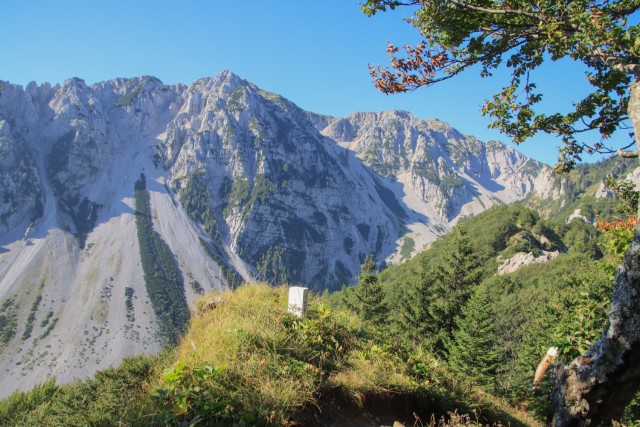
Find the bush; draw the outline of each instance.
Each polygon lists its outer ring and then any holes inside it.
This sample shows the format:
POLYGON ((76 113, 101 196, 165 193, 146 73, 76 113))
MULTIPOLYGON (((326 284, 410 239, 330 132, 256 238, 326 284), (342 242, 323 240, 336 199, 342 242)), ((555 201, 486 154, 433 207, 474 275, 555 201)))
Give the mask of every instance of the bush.
POLYGON ((0 403, 0 425, 50 426, 119 425, 138 425, 147 424, 143 419, 146 398, 145 387, 153 373, 157 357, 139 356, 125 359, 118 368, 111 368, 97 373, 94 379, 60 386, 55 384, 55 377, 25 393, 17 392, 0 403))

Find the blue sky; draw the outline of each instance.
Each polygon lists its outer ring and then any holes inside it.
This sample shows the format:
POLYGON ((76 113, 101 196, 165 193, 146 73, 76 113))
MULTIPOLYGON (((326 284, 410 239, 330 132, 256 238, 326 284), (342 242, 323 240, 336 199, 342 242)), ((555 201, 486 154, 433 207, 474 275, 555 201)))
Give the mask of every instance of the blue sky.
MULTIPOLYGON (((481 79, 477 73, 471 72, 430 88, 406 94, 388 96, 377 92, 371 82, 367 64, 387 64, 386 43, 390 41, 397 45, 418 42, 417 31, 401 19, 410 11, 400 10, 368 18, 361 11, 357 0, 250 1, 190 0, 177 1, 149 0, 111 0, 102 2, 69 0, 48 1, 24 0, 1 0, 0 48, 3 56, 0 65, 0 80, 26 85, 29 81, 59 83, 70 77, 81 77, 90 84, 117 77, 152 75, 167 83, 190 83, 202 77, 215 75, 226 68, 264 89, 279 93, 309 111, 336 116, 344 116, 357 111, 407 110, 421 118, 437 118, 448 122, 463 133, 473 135, 483 140, 495 139, 509 141, 496 131, 487 129, 489 119, 480 115, 481 104, 505 82, 498 75, 491 79, 481 79)), ((589 87, 583 77, 584 71, 579 65, 565 62, 549 64, 539 75, 547 107, 569 106, 589 87)), ((554 164, 559 140, 542 134, 517 148, 526 154, 549 164, 554 164)))

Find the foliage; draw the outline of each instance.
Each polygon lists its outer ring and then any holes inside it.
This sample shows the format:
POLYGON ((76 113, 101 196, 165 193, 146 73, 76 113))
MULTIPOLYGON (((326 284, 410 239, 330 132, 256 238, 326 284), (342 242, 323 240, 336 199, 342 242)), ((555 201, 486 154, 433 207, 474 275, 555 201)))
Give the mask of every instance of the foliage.
POLYGON ((211 244, 201 238, 199 240, 202 247, 210 258, 215 261, 220 268, 224 279, 228 287, 232 289, 235 288, 242 283, 242 277, 230 263, 223 249, 218 244, 211 244))
MULTIPOLYGON (((477 66, 482 77, 488 77, 504 66, 510 75, 505 87, 484 104, 483 112, 494 119, 491 126, 500 129, 518 144, 539 132, 558 135, 563 141, 557 169, 567 171, 573 168, 583 152, 616 152, 610 147, 603 144, 617 129, 626 129, 627 109, 631 84, 639 73, 640 63, 637 24, 630 24, 640 6, 636 0, 560 2, 549 0, 534 2, 524 0, 490 1, 429 0, 420 2, 399 0, 368 0, 363 3, 363 10, 368 16, 400 6, 413 6, 412 15, 408 20, 420 33, 424 40, 414 47, 405 46, 405 57, 398 56, 399 49, 390 43, 388 49, 393 69, 370 66, 376 87, 386 93, 396 93, 434 84, 455 76, 470 68, 477 66), (534 72, 548 59, 555 61, 563 58, 581 62, 588 68, 586 78, 594 89, 585 98, 573 104, 573 110, 566 113, 539 113, 535 107, 543 100, 534 80, 534 72), (593 130, 600 135, 600 142, 587 143, 587 138, 579 139, 582 133, 593 130)), ((635 141, 631 133, 630 146, 635 141)))
POLYGON ((188 214, 196 221, 202 224, 205 230, 214 241, 219 244, 221 243, 221 237, 219 227, 216 218, 215 212, 210 205, 211 199, 211 193, 206 183, 203 171, 197 171, 187 176, 184 185, 180 190, 178 194, 178 199, 188 214))
POLYGON ((486 388, 491 389, 495 379, 495 375, 500 363, 496 339, 494 334, 496 322, 495 311, 486 288, 479 288, 473 294, 463 308, 460 318, 456 321, 457 327, 447 348, 447 359, 450 366, 456 371, 468 377, 486 388))
POLYGON ((189 319, 189 311, 185 296, 182 275, 168 246, 154 229, 151 214, 149 193, 145 189, 143 173, 141 179, 136 183, 135 198, 135 207, 137 232, 140 248, 140 254, 146 288, 156 317, 159 323, 160 335, 164 340, 166 344, 175 344, 180 336, 184 331, 189 319))
POLYGON ((256 175, 254 179, 253 186, 251 193, 251 196, 249 200, 249 206, 252 206, 258 202, 264 204, 269 196, 277 191, 277 186, 268 178, 266 174, 262 173, 256 175))
POLYGON ((329 308, 324 297, 311 296, 307 317, 299 319, 287 313, 287 288, 258 284, 241 286, 236 291, 204 295, 187 334, 174 351, 155 357, 141 356, 125 360, 120 367, 100 372, 91 380, 58 386, 51 380, 27 393, 17 393, 0 403, 0 425, 34 425, 43 426, 110 425, 127 426, 150 425, 307 425, 306 420, 316 425, 332 413, 362 412, 385 413, 386 403, 404 402, 407 419, 435 420, 442 418, 444 425, 473 425, 473 419, 519 426, 536 424, 533 420, 474 387, 469 381, 450 374, 441 363, 420 349, 408 352, 384 334, 368 327, 350 311, 329 308), (457 414, 473 413, 471 417, 457 414))
POLYGON ((193 292, 199 295, 203 294, 204 293, 204 289, 201 285, 197 280, 191 280, 190 282, 193 292))
POLYGON ((594 221, 596 217, 609 220, 621 214, 616 211, 615 203, 611 203, 611 198, 598 196, 598 193, 602 191, 602 184, 607 182, 607 176, 625 176, 632 172, 637 166, 637 160, 617 157, 613 157, 599 162, 579 165, 568 174, 557 174, 553 176, 552 191, 562 197, 552 197, 542 198, 537 194, 533 193, 525 199, 522 203, 531 208, 540 212, 543 217, 548 218, 551 223, 559 224, 566 221, 568 217, 578 209, 590 221, 594 221))
POLYGON ((234 208, 243 206, 249 199, 251 186, 249 180, 246 178, 239 178, 232 181, 231 189, 228 195, 228 202, 224 210, 224 216, 227 217, 231 214, 234 208))
POLYGON ((215 382, 224 368, 214 368, 208 365, 203 366, 192 369, 185 368, 184 363, 179 361, 172 367, 164 370, 162 376, 166 388, 157 391, 154 397, 159 401, 161 406, 160 415, 165 424, 179 424, 194 425, 204 421, 210 424, 221 423, 228 425, 241 425, 245 421, 252 422, 253 418, 243 418, 236 424, 230 413, 232 409, 227 401, 223 400, 215 391, 215 382))
POLYGON ((31 337, 31 335, 33 328, 37 311, 42 300, 42 288, 44 285, 43 283, 38 290, 38 294, 32 305, 26 322, 25 329, 21 338, 24 341, 31 337))
POLYGON ((149 419, 145 420, 142 415, 145 411, 145 387, 153 374, 156 360, 165 356, 154 358, 146 356, 137 357, 125 359, 119 367, 98 372, 93 379, 60 386, 55 384, 54 378, 48 380, 27 393, 18 392, 0 402, 0 425, 40 426, 131 425, 150 425, 149 419))
POLYGON ((278 246, 270 246, 261 256, 260 261, 257 263, 256 268, 261 278, 273 284, 279 283, 283 284, 288 282, 288 267, 284 260, 287 250, 286 248, 278 246))
POLYGON ((458 225, 452 232, 452 238, 446 247, 443 255, 426 266, 423 270, 422 281, 427 289, 429 303, 427 309, 432 320, 429 325, 430 335, 429 339, 433 346, 434 350, 442 354, 447 344, 452 337, 456 323, 456 319, 461 313, 461 308, 466 302, 476 286, 480 283, 482 276, 479 259, 473 250, 466 229, 458 225))
POLYGON ((616 181, 612 176, 607 176, 605 182, 607 186, 614 194, 616 201, 614 207, 619 215, 625 219, 614 218, 611 222, 601 218, 595 226, 604 233, 603 246, 608 256, 606 260, 611 271, 622 262, 623 257, 632 241, 634 232, 638 221, 637 217, 639 202, 640 192, 636 191, 633 183, 625 180, 620 180, 616 181))
POLYGON ((613 277, 606 269, 594 267, 584 272, 579 272, 574 276, 568 279, 566 292, 562 293, 557 302, 549 307, 551 317, 557 319, 554 323, 553 333, 556 340, 552 345, 559 348, 559 356, 563 361, 568 362, 583 354, 600 336, 608 318, 613 277))
POLYGON ((244 87, 239 85, 234 91, 228 99, 227 102, 227 108, 232 112, 236 112, 240 111, 245 108, 245 105, 241 102, 241 98, 244 94, 244 87))
POLYGON ((608 175, 604 182, 609 190, 612 191, 616 199, 614 207, 623 218, 636 217, 638 210, 638 205, 640 193, 636 189, 634 184, 627 180, 615 180, 612 176, 608 175))
MULTIPOLYGON (((307 318, 300 320, 287 313, 286 288, 274 288, 264 285, 243 285, 232 293, 227 291, 221 295, 215 308, 193 319, 191 327, 178 351, 177 358, 185 366, 184 370, 207 366, 226 367, 210 385, 205 386, 222 399, 232 402, 226 410, 236 421, 248 417, 255 417, 258 424, 283 422, 291 417, 311 401, 323 379, 321 373, 330 374, 344 359, 356 341, 359 324, 353 316, 334 312, 315 298, 311 299, 307 318)), ((183 388, 205 388, 204 381, 188 373, 189 384, 182 384, 183 388)))
POLYGON ((130 287, 125 287, 125 299, 126 317, 128 321, 133 323, 135 321, 135 317, 133 303, 134 289, 130 287))
POLYGON ((429 307, 431 300, 431 296, 428 281, 417 279, 407 285, 399 300, 399 304, 397 314, 392 318, 392 322, 400 332, 399 334, 400 338, 408 342, 414 347, 429 340, 432 329, 431 325, 433 320, 429 311, 429 307))
POLYGON ((121 96, 114 101, 114 105, 118 106, 119 107, 124 107, 130 105, 133 101, 139 94, 143 92, 143 90, 141 86, 136 86, 132 91, 121 96))
POLYGON ((637 218, 630 216, 627 220, 605 221, 601 221, 597 223, 598 229, 602 230, 604 235, 602 240, 602 244, 608 255, 607 259, 612 270, 619 265, 632 241, 635 228, 637 224, 637 218))
POLYGON ((406 236, 403 238, 403 242, 400 251, 401 262, 402 261, 409 259, 415 248, 415 241, 410 237, 406 236))
POLYGON ((376 266, 373 260, 372 256, 368 256, 361 266, 361 272, 358 277, 358 283, 354 289, 355 303, 354 309, 364 320, 374 325, 381 325, 385 322, 388 312, 388 308, 385 301, 385 297, 383 289, 375 273, 376 266))
MULTIPOLYGON (((348 310, 329 308, 324 297, 311 296, 306 318, 299 319, 286 313, 287 288, 258 284, 241 286, 233 292, 226 292, 214 298, 217 303, 194 317, 190 329, 177 351, 174 367, 166 372, 178 378, 175 397, 164 401, 163 407, 172 409, 172 422, 192 420, 198 417, 213 419, 227 417, 235 422, 255 418, 255 424, 284 425, 303 420, 313 408, 327 403, 331 406, 366 405, 368 401, 376 397, 404 396, 409 402, 414 402, 413 410, 422 413, 423 409, 436 410, 438 417, 456 409, 472 410, 471 406, 458 404, 467 401, 491 420, 498 418, 518 425, 517 420, 504 412, 504 407, 475 392, 441 368, 435 359, 423 352, 408 352, 390 340, 386 333, 378 332, 348 310), (209 401, 226 403, 226 407, 216 406, 215 413, 206 414, 198 404, 199 394, 187 390, 211 393, 209 401), (195 368, 222 367, 213 381, 206 382, 193 374, 195 368), (188 408, 198 406, 194 411, 183 412, 181 408, 188 408)), ((158 383, 160 391, 170 389, 173 380, 169 378, 158 383)))
POLYGON ((13 299, 11 298, 5 300, 0 307, 0 351, 12 340, 16 333, 17 325, 16 307, 13 299))
POLYGON ((231 184, 227 181, 223 182, 220 192, 227 199, 227 203, 223 211, 223 216, 228 217, 235 208, 243 208, 243 215, 247 215, 254 205, 259 204, 264 204, 270 196, 276 192, 278 188, 264 173, 256 175, 252 182, 246 177, 241 177, 234 180, 231 184))
MULTIPOLYGON (((569 224, 546 221, 525 206, 494 206, 480 215, 466 219, 462 224, 467 233, 472 254, 482 258, 481 276, 468 295, 486 292, 486 302, 470 309, 471 299, 467 304, 451 305, 452 310, 459 310, 447 348, 449 352, 439 352, 441 358, 448 357, 454 370, 472 379, 483 367, 482 357, 456 355, 454 348, 494 347, 499 364, 487 363, 496 370, 484 384, 498 394, 516 403, 541 406, 531 392, 534 370, 548 348, 557 344, 568 358, 577 348, 592 342, 602 330, 610 288, 612 269, 617 262, 605 248, 595 246, 608 238, 607 232, 603 235, 592 226, 581 221, 574 221, 569 224), (546 263, 526 266, 508 275, 496 276, 496 257, 512 253, 525 237, 536 250, 560 250, 561 256, 546 263), (469 333, 478 342, 474 343, 459 330, 479 328, 488 316, 491 324, 483 332, 469 333), (467 362, 455 361, 467 357, 467 362)), ((404 264, 392 266, 377 275, 387 295, 387 303, 400 308, 389 313, 388 331, 411 347, 429 346, 438 335, 443 314, 428 308, 435 303, 430 289, 435 277, 435 266, 441 263, 446 266, 455 265, 450 253, 455 244, 455 231, 442 237, 429 248, 404 264)), ((348 290, 331 297, 337 301, 349 294, 348 290)), ((442 299, 454 297, 448 293, 442 293, 442 299)))

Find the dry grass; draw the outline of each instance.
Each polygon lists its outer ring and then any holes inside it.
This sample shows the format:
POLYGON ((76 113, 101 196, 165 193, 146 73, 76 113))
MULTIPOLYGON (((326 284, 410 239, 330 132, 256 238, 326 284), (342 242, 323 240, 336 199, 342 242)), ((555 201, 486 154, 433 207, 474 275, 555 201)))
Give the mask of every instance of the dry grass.
POLYGON ((250 413, 263 422, 278 424, 283 423, 306 406, 314 404, 315 395, 325 380, 323 367, 340 361, 332 359, 340 357, 316 341, 331 340, 341 341, 341 337, 330 336, 322 338, 322 333, 331 328, 336 331, 351 330, 356 331, 360 324, 347 325, 355 319, 336 314, 324 306, 317 300, 312 299, 308 318, 301 322, 287 313, 287 288, 257 284, 242 286, 233 292, 227 292, 217 295, 204 295, 197 305, 198 315, 192 319, 191 327, 179 346, 176 359, 189 367, 208 366, 224 368, 219 381, 220 394, 233 403, 234 409, 240 413, 250 413))
POLYGON ((390 351, 375 344, 371 344, 363 349, 353 350, 346 360, 343 368, 330 377, 329 384, 340 389, 360 407, 364 406, 366 398, 373 395, 377 396, 395 393, 405 393, 415 390, 416 386, 415 382, 407 372, 407 366, 390 351))

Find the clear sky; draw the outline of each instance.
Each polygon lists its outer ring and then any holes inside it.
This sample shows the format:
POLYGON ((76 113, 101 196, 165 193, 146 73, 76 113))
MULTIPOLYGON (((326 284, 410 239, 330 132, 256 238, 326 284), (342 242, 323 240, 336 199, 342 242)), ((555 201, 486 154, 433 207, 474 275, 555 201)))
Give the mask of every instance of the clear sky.
MULTIPOLYGON (((228 69, 264 89, 281 94, 303 108, 318 113, 341 117, 357 111, 406 110, 421 118, 437 118, 448 122, 463 133, 473 135, 482 140, 496 139, 507 142, 507 137, 486 128, 490 120, 480 114, 481 104, 505 82, 499 75, 491 79, 482 79, 473 71, 431 88, 406 94, 388 96, 375 91, 369 75, 367 64, 387 64, 386 42, 398 45, 419 41, 417 31, 402 20, 409 10, 399 10, 369 18, 362 13, 357 0, 259 0, 165 0, 111 0, 107 1, 73 0, 0 0, 0 80, 26 85, 29 81, 59 83, 71 77, 80 77, 90 84, 118 77, 152 75, 167 83, 190 83, 202 77, 211 76, 228 69)), ((550 107, 569 106, 588 88, 582 67, 568 62, 551 64, 540 73, 540 86, 544 91, 546 105, 550 107)), ((523 153, 550 164, 554 164, 559 143, 554 137, 542 135, 518 147, 523 153)))

